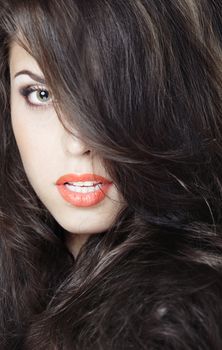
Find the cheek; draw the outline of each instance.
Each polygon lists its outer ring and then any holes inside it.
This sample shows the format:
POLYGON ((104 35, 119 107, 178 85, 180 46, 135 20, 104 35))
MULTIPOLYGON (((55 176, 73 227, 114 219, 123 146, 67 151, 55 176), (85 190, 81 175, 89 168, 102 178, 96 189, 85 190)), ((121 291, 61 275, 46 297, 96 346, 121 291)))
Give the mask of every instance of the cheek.
POLYGON ((31 117, 28 112, 24 109, 23 102, 18 103, 20 102, 19 101, 12 93, 11 106, 11 120, 13 132, 16 140, 17 145, 21 155, 22 159, 27 157, 26 156, 30 153, 31 148, 32 149, 36 142, 36 134, 35 129, 32 124, 31 121, 31 117))
POLYGON ((21 119, 19 122, 19 120, 15 118, 14 121, 12 118, 12 125, 14 134, 19 151, 22 159, 24 163, 27 161, 32 161, 30 160, 36 161, 38 157, 38 155, 43 152, 42 151, 46 145, 45 144, 44 139, 44 135, 31 127, 28 123, 23 123, 21 119))
POLYGON ((50 156, 53 152, 50 145, 52 145, 52 141, 50 138, 50 132, 47 132, 49 128, 37 126, 27 120, 28 118, 21 117, 21 115, 13 114, 12 112, 12 126, 17 145, 22 161, 27 176, 32 184, 36 181, 36 178, 42 178, 44 169, 46 171, 49 164, 50 156))
POLYGON ((55 113, 52 111, 43 111, 31 110, 20 100, 18 100, 12 93, 11 106, 11 119, 13 131, 16 141, 24 166, 26 169, 33 164, 38 164, 38 167, 45 165, 50 154, 54 154, 55 148, 58 143, 58 127, 56 122, 55 113))

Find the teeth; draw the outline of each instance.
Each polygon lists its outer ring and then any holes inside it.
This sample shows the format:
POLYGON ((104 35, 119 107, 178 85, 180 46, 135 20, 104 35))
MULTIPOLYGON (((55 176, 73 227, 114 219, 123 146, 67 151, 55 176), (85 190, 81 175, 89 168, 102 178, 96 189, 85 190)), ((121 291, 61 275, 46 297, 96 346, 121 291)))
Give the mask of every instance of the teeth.
POLYGON ((87 181, 89 182, 84 182, 80 181, 82 182, 68 182, 68 184, 75 186, 83 187, 84 186, 93 186, 99 182, 87 181))
POLYGON ((90 192, 94 192, 100 189, 101 187, 100 185, 84 187, 78 186, 75 185, 75 186, 69 184, 65 184, 66 188, 73 192, 86 193, 90 192))

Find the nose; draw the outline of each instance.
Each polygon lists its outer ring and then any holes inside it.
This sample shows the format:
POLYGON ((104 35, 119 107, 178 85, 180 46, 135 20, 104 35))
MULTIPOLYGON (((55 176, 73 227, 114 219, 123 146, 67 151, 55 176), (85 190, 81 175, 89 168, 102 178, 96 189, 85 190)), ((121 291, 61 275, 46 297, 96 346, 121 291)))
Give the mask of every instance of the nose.
POLYGON ((65 132, 64 136, 64 140, 66 152, 70 155, 78 156, 82 156, 85 155, 90 156, 92 152, 88 145, 86 144, 77 132, 76 132, 72 134, 69 132, 65 132))

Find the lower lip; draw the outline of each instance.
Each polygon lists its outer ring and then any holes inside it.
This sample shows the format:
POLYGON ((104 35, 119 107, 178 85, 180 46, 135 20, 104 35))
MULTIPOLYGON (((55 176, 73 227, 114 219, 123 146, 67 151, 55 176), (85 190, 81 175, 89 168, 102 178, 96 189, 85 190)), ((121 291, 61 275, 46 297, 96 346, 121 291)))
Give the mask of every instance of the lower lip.
POLYGON ((57 185, 57 187, 60 193, 64 200, 73 205, 77 207, 88 207, 93 206, 104 200, 105 197, 112 183, 107 183, 109 184, 105 184, 101 185, 101 189, 86 193, 74 192, 70 191, 65 185, 57 185))

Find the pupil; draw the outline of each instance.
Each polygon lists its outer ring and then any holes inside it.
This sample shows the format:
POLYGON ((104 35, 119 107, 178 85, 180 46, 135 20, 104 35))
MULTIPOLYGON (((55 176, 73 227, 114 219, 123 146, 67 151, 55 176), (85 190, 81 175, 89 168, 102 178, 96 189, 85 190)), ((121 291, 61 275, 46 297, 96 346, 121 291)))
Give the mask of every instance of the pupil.
POLYGON ((48 99, 48 95, 49 95, 47 91, 40 91, 39 96, 40 94, 40 98, 44 100, 48 99))

